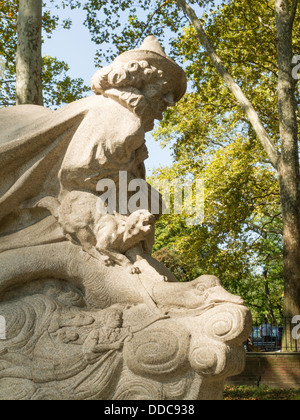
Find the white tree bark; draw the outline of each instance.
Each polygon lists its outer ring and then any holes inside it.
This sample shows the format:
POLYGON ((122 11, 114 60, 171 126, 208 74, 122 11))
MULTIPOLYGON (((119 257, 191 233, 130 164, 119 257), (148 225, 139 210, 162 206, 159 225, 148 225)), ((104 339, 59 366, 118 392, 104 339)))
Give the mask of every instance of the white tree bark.
POLYGON ((16 84, 16 99, 17 105, 30 104, 43 105, 41 73, 42 67, 41 45, 42 17, 42 0, 19 0, 19 12, 17 28, 18 36, 18 44, 16 62, 16 71, 17 75, 16 84))
POLYGON ((197 33, 198 38, 201 44, 206 50, 214 66, 227 85, 246 114, 256 134, 267 154, 274 168, 277 169, 280 157, 280 155, 275 145, 262 124, 258 115, 253 106, 237 83, 234 80, 226 68, 212 45, 205 32, 198 17, 193 9, 187 4, 185 0, 176 0, 178 5, 190 19, 197 33))

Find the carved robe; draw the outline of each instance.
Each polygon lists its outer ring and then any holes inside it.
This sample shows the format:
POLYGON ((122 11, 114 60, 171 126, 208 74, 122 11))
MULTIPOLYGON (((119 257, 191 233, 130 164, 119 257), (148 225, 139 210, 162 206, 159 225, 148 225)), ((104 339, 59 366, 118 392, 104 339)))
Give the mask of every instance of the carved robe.
MULTIPOLYGON (((39 106, 24 106, 5 109, 0 111, 0 233, 1 237, 13 234, 44 219, 50 214, 46 211, 35 208, 36 203, 45 196, 57 197, 65 191, 80 189, 95 192, 98 179, 109 178, 118 181, 119 171, 126 170, 132 178, 145 178, 144 159, 139 159, 139 150, 145 148, 144 131, 140 120, 136 115, 114 100, 100 96, 93 96, 74 103, 54 112, 39 106)), ((59 231, 53 232, 54 227, 50 221, 41 225, 41 243, 62 239, 59 231)), ((10 237, 1 242, 0 252, 18 245, 19 237, 10 237)), ((36 235, 29 233, 29 237, 36 235)), ((27 243, 22 246, 31 245, 27 243)))

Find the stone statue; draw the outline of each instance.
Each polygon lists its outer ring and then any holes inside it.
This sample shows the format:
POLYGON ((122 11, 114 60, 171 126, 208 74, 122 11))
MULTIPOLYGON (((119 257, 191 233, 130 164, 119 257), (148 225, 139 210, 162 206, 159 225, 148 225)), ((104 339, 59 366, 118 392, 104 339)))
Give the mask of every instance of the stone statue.
POLYGON ((154 121, 162 119, 163 112, 182 98, 186 90, 186 76, 182 69, 166 55, 156 39, 150 35, 139 49, 121 54, 111 65, 97 72, 92 80, 92 89, 96 95, 80 100, 54 112, 39 106, 21 106, 0 110, 0 316, 5 318, 6 338, 0 341, 0 399, 27 400, 169 399, 221 399, 226 378, 243 370, 245 356, 242 344, 249 336, 251 329, 251 316, 242 299, 225 291, 216 277, 207 275, 188 283, 179 283, 170 271, 151 256, 154 239, 156 216, 147 208, 124 213, 119 202, 113 212, 99 212, 99 181, 106 179, 114 183, 118 195, 124 186, 120 185, 119 171, 126 171, 128 181, 135 179, 145 180, 145 160, 148 156, 144 133, 153 129, 154 121))

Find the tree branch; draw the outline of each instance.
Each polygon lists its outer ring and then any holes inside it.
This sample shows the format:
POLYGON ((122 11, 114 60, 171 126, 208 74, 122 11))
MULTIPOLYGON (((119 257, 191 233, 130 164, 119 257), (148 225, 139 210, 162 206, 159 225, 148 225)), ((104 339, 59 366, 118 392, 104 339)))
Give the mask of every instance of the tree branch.
POLYGON ((279 159, 280 161, 280 155, 275 145, 263 125, 257 113, 251 103, 245 95, 238 84, 234 80, 231 76, 213 47, 204 30, 198 17, 193 9, 187 4, 185 0, 176 0, 178 5, 189 18, 196 30, 199 41, 206 50, 215 68, 235 97, 242 108, 245 112, 271 162, 274 168, 278 170, 279 159))
POLYGON ((0 79, 0 84, 4 83, 8 83, 6 84, 11 83, 16 83, 16 80, 3 80, 1 81, 0 79))
POLYGON ((5 102, 1 103, 0 101, 0 110, 2 105, 2 107, 4 107, 15 106, 16 104, 12 102, 5 102))
POLYGON ((290 18, 290 22, 292 28, 293 26, 297 12, 298 4, 298 0, 293 0, 291 9, 290 18))
POLYGON ((135 48, 138 45, 145 32, 149 26, 151 22, 154 17, 168 2, 168 0, 164 0, 166 1, 158 7, 151 15, 145 25, 140 36, 139 37, 136 43, 135 48))

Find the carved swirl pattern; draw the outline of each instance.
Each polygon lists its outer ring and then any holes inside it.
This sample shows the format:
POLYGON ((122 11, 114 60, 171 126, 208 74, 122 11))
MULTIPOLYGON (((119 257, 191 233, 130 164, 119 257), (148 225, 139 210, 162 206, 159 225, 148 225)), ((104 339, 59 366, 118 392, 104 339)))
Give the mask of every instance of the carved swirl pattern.
POLYGON ((236 343, 240 344, 248 338, 248 330, 247 325, 251 324, 251 314, 247 308, 238 305, 223 304, 212 309, 201 316, 201 333, 206 336, 225 343, 235 344, 236 343))
POLYGON ((203 341, 198 340, 194 340, 191 344, 190 356, 189 357, 192 368, 199 374, 204 376, 211 375, 218 375, 224 371, 226 363, 227 346, 219 342, 214 341, 207 338, 203 341))
POLYGON ((210 310, 199 317, 198 322, 198 326, 199 334, 193 334, 191 342, 189 357, 190 363, 193 369, 199 374, 203 376, 229 376, 242 371, 245 360, 244 349, 239 345, 248 338, 252 320, 249 310, 243 306, 231 304, 222 304, 210 310))
POLYGON ((189 337, 188 333, 184 328, 179 326, 171 321, 161 321, 141 332, 136 334, 133 339, 127 343, 124 349, 124 358, 128 366, 134 373, 145 376, 151 376, 166 377, 187 369, 188 365, 187 359, 189 344, 189 337))
MULTIPOLYGON (((192 385, 197 378, 219 377, 221 379, 239 373, 243 368, 245 358, 241 343, 251 324, 251 319, 248 310, 238 305, 222 304, 198 316, 187 317, 187 321, 179 323, 179 319, 164 319, 151 321, 151 313, 143 305, 116 309, 112 307, 105 310, 89 310, 84 304, 81 294, 63 282, 47 281, 40 289, 40 293, 14 300, 1 304, 1 312, 7 317, 7 339, 5 343, 0 341, 0 399, 7 398, 6 388, 13 399, 136 399, 143 400, 177 398, 184 399, 192 389, 192 385), (116 315, 119 326, 109 330, 102 329, 108 321, 116 323, 116 315), (127 330, 126 325, 131 325, 133 320, 134 330, 127 330), (102 346, 104 350, 97 350, 98 345, 102 346), (122 315, 124 326, 120 325, 122 315), (139 317, 142 324, 138 328, 139 317)), ((193 390, 193 398, 197 395, 202 380, 193 390)))
POLYGON ((117 387, 116 391, 112 398, 115 400, 160 400, 164 399, 164 394, 161 386, 160 386, 154 381, 142 377, 138 377, 131 372, 125 368, 122 373, 122 375, 117 387))

